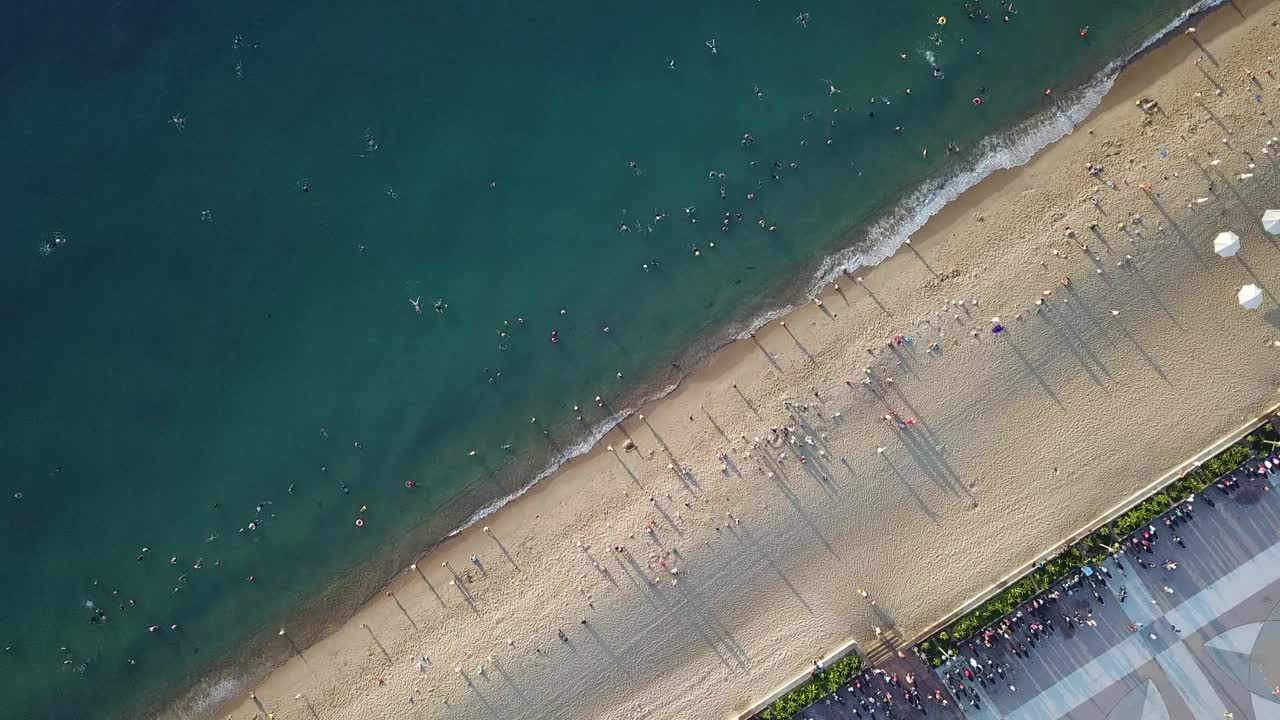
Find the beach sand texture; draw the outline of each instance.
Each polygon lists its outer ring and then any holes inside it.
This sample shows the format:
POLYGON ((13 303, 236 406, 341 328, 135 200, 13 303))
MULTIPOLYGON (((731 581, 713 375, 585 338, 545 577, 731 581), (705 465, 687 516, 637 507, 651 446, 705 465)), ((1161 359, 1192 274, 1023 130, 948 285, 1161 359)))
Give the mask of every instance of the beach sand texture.
POLYGON ((308 718, 724 718, 744 709, 849 637, 871 646, 874 625, 910 637, 1275 400, 1280 373, 1280 243, 1264 234, 1258 219, 1268 203, 1280 206, 1279 142, 1264 154, 1280 104, 1280 84, 1264 72, 1280 51, 1280 5, 1245 1, 1198 19, 1195 37, 1177 33, 1126 68, 1103 106, 1074 132, 1017 170, 998 172, 946 208, 892 258, 784 318, 718 352, 669 396, 642 409, 601 443, 498 513, 438 547, 331 635, 252 686, 214 677, 184 702, 184 716, 308 718), (1213 235, 1227 229, 1240 233, 1243 249, 1235 259, 1214 256, 1213 235), (1267 292, 1259 310, 1238 308, 1236 290, 1254 282, 1267 292), (769 428, 795 427, 796 445, 774 440, 769 428), (1159 100, 1160 112, 1147 115, 1134 105, 1143 95, 1159 100), (857 585, 878 598, 882 619, 853 591, 857 585), (882 418, 889 411, 917 422, 904 430, 882 418), (1089 161, 1105 166, 1098 179, 1085 172, 1089 161), (911 335, 912 343, 889 347, 895 334, 911 335), (993 337, 993 316, 1008 329, 993 337))

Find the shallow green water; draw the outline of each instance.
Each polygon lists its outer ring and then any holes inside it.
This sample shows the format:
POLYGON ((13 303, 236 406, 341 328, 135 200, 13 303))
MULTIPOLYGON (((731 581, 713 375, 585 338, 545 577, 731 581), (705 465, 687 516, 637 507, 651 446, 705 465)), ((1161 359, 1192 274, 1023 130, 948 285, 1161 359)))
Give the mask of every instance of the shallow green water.
POLYGON ((2 10, 0 90, 9 111, 0 117, 6 151, 0 160, 0 289, 5 309, 0 367, 0 460, 5 482, 0 525, 5 583, 0 584, 0 717, 114 717, 186 684, 310 599, 338 620, 366 591, 486 503, 515 489, 580 440, 637 381, 660 387, 689 346, 781 302, 829 253, 866 240, 863 229, 923 178, 962 171, 975 142, 1051 105, 1044 88, 1062 93, 1136 46, 1188 5, 1188 1, 1019 3, 1007 24, 993 2, 990 21, 968 21, 961 3, 713 1, 698 3, 377 4, 224 2, 194 9, 137 0, 2 10), (106 612, 106 623, 90 623, 90 603, 106 612))

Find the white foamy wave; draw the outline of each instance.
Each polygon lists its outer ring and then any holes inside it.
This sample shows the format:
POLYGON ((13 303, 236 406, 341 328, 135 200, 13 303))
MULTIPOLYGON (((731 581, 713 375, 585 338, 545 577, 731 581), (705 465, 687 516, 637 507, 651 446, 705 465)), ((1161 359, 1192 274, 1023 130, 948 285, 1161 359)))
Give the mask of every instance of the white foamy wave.
POLYGON ((1228 0, 1199 0, 1199 1, 1179 15, 1163 28, 1148 38, 1133 52, 1123 61, 1126 63, 1176 29, 1192 16, 1224 4, 1228 0))
POLYGON ((212 712, 243 693, 243 685, 238 681, 231 678, 224 678, 219 680, 206 682, 203 687, 194 688, 188 696, 191 700, 186 708, 189 714, 202 717, 212 712))
MULTIPOLYGON (((876 265, 893 254, 897 249, 947 204, 997 170, 1013 168, 1025 164, 1040 150, 1072 132, 1077 124, 1095 110, 1112 87, 1121 69, 1135 57, 1179 27, 1192 16, 1222 4, 1227 0, 1200 0, 1142 43, 1126 57, 1112 61, 1081 87, 1069 93, 1052 108, 1017 125, 1012 129, 980 141, 969 168, 925 182, 868 229, 857 250, 850 248, 825 258, 815 273, 809 294, 813 295, 841 274, 863 267, 876 265)), ((792 308, 787 307, 758 319, 742 337, 792 308)))
POLYGON ((783 317, 799 306, 793 305, 787 305, 773 309, 755 317, 737 329, 730 329, 727 334, 735 340, 744 340, 760 328, 779 318, 783 317))
POLYGON ((471 515, 463 524, 448 533, 447 537, 453 537, 490 515, 524 494, 539 482, 553 474, 565 463, 574 458, 587 453, 608 433, 637 410, 646 404, 664 397, 676 389, 679 385, 670 385, 643 398, 635 406, 617 411, 593 427, 583 439, 566 449, 560 456, 518 489, 484 506, 471 515))
POLYGON ((849 249, 827 258, 815 274, 815 283, 810 289, 810 295, 841 274, 859 267, 875 265, 889 257, 933 216, 950 202, 997 170, 1013 168, 1026 163, 1040 150, 1072 132, 1076 124, 1096 108, 1114 83, 1117 68, 1109 66, 1090 83, 1056 105, 1054 109, 1025 121, 1011 130, 980 141, 970 168, 927 181, 910 194, 885 216, 870 226, 858 250, 849 249))

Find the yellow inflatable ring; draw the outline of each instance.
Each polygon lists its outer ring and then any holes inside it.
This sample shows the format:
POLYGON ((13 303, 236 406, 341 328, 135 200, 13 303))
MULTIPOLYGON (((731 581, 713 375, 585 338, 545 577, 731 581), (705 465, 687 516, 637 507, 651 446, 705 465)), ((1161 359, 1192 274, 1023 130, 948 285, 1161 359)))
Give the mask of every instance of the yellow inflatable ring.
POLYGON ((937 25, 941 26, 945 26, 947 24, 947 20, 946 16, 939 16, 937 20, 937 25))

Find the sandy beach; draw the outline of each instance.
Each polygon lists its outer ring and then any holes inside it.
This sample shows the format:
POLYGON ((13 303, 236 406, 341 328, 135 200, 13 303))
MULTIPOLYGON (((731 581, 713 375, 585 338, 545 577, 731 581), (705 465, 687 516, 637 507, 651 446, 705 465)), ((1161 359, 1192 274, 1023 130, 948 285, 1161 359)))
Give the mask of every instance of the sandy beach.
POLYGON ((907 639, 1275 400, 1280 373, 1280 244, 1261 230, 1261 211, 1280 204, 1272 114, 1280 111, 1280 83, 1266 72, 1280 52, 1280 4, 1252 1, 1223 6, 1150 50, 1124 70, 1103 105, 1075 130, 1020 168, 995 174, 948 206, 890 260, 842 279, 811 304, 714 354, 667 397, 644 408, 583 455, 494 515, 434 549, 332 634, 253 684, 232 676, 211 678, 160 717, 393 718, 728 718, 852 637, 872 648, 874 626, 907 639), (1234 259, 1215 256, 1211 241, 1223 229, 1239 233, 1243 249, 1234 259), (1259 310, 1239 308, 1235 292, 1249 282, 1265 290, 1259 310), (866 588, 886 617, 878 618, 854 589, 866 588), (1160 109, 1146 114, 1134 100, 1157 99, 1160 109))

